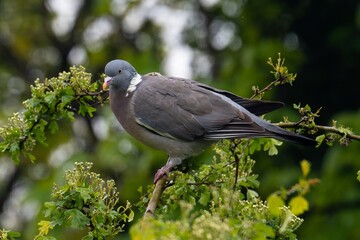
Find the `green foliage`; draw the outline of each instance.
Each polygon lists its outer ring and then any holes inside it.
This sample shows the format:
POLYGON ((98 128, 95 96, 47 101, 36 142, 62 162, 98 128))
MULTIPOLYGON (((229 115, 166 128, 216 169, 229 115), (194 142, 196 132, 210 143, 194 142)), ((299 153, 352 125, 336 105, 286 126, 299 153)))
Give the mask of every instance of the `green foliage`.
POLYGON ((253 86, 252 89, 254 93, 252 97, 250 98, 257 98, 261 99, 265 93, 267 91, 271 90, 273 86, 283 85, 284 84, 288 84, 292 85, 292 84, 296 79, 297 74, 291 73, 290 74, 285 64, 285 58, 282 58, 280 53, 278 53, 278 57, 276 63, 273 62, 272 58, 268 58, 267 64, 271 66, 273 70, 269 72, 274 76, 275 80, 273 81, 268 85, 264 88, 260 90, 261 89, 257 86, 253 86))
POLYGON ((84 67, 71 67, 69 72, 62 72, 57 77, 46 79, 43 83, 38 78, 31 87, 31 98, 23 101, 24 111, 15 113, 8 120, 8 124, 0 128, 0 136, 2 140, 0 143, 0 151, 9 153, 14 161, 18 164, 21 155, 28 158, 34 162, 35 157, 31 152, 38 142, 46 146, 46 132, 55 133, 58 129, 58 121, 62 119, 73 121, 75 112, 83 116, 87 115, 91 118, 95 110, 94 105, 104 102, 103 92, 98 91, 99 83, 97 82, 92 83, 91 74, 86 72, 84 67))
POLYGON ((268 207, 260 199, 254 199, 250 201, 245 200, 241 200, 240 195, 230 191, 222 190, 214 196, 214 200, 212 201, 210 210, 196 210, 192 204, 184 202, 180 202, 181 209, 179 218, 173 220, 153 219, 146 219, 134 226, 131 230, 131 235, 133 239, 212 239, 290 239, 296 239, 296 235, 292 232, 302 223, 301 219, 293 215, 287 207, 282 207, 280 215, 276 217, 270 214, 268 207))
POLYGON ((289 83, 291 86, 294 80, 295 81, 297 74, 291 73, 290 74, 287 68, 284 64, 285 62, 285 58, 281 58, 281 53, 278 53, 278 58, 275 64, 273 63, 272 58, 269 58, 268 62, 267 63, 275 70, 270 72, 274 75, 275 80, 276 78, 275 86, 286 83, 289 83))
MULTIPOLYGON (((86 64, 96 76, 104 68, 104 63, 116 57, 128 60, 141 72, 169 70, 167 60, 176 52, 185 50, 192 63, 190 71, 195 78, 246 97, 251 95, 251 85, 263 86, 269 77, 267 69, 263 67, 264 60, 278 52, 282 52, 290 64, 289 68, 301 72, 301 82, 290 89, 269 92, 266 98, 270 100, 282 99, 288 105, 293 101, 312 102, 315 107, 323 106, 321 121, 326 123, 333 118, 360 133, 359 91, 357 78, 360 43, 359 34, 360 18, 359 3, 355 1, 238 1, 231 0, 215 1, 156 1, 143 12, 144 1, 74 1, 70 3, 71 11, 60 11, 65 8, 57 6, 58 1, 25 1, 3 0, 0 4, 0 25, 1 29, 0 48, 0 119, 1 125, 5 124, 7 116, 21 108, 20 102, 28 92, 27 87, 36 76, 54 76, 66 66, 74 64, 86 64), (177 27, 170 30, 181 43, 181 48, 172 44, 168 31, 173 21, 161 21, 169 15, 179 19, 177 27), (346 114, 353 122, 342 121, 338 113, 346 114), (229 44, 218 47, 217 42, 229 44), (185 21, 180 19, 181 15, 186 17, 185 21), (136 19, 135 26, 131 20, 136 19), (325 6, 326 10, 318 11, 325 6)), ((355 141, 347 147, 339 146, 334 142, 333 147, 327 148, 331 136, 319 130, 325 144, 316 150, 306 149, 302 151, 286 144, 284 148, 278 148, 279 156, 268 159, 262 154, 256 156, 256 168, 261 177, 261 195, 267 195, 279 187, 291 185, 297 171, 294 157, 312 159, 316 166, 313 175, 321 177, 322 183, 309 196, 310 205, 315 210, 306 215, 305 222, 297 232, 299 239, 358 239, 360 234, 359 222, 360 214, 358 204, 360 197, 359 181, 353 181, 359 168, 359 145, 355 141)), ((100 171, 105 176, 117 176, 122 197, 131 195, 140 184, 150 179, 156 165, 164 161, 163 156, 147 148, 131 147, 131 151, 125 148, 122 134, 113 133, 106 139, 98 139, 85 146, 76 146, 86 160, 101 156, 92 170, 96 172, 100 171), (91 153, 85 153, 91 147, 91 153)), ((45 158, 40 162, 41 156, 50 156, 49 152, 61 149, 62 145, 53 145, 48 148, 39 148, 32 152, 40 160, 31 166, 23 162, 16 166, 17 170, 13 175, 6 156, 1 159, 0 202, 13 202, 20 188, 26 199, 14 208, 2 208, 2 214, 18 212, 31 201, 39 205, 48 194, 54 176, 62 175, 63 167, 55 167, 45 158), (41 179, 28 176, 32 169, 45 169, 48 175, 41 179)), ((23 233, 21 239, 30 239, 37 218, 23 215, 17 218, 16 228, 23 233)), ((47 134, 46 144, 75 140, 88 141, 88 137, 76 135, 68 131, 66 136, 59 131, 54 135, 47 134)), ((78 155, 69 153, 61 166, 68 166, 73 160, 80 161, 78 155)), ((61 239, 77 239, 63 230, 61 239)), ((105 110, 93 123, 100 118, 107 120, 109 110, 105 110)), ((63 123, 70 125, 66 121, 58 122, 59 129, 63 129, 63 123)), ((178 58, 178 65, 182 66, 185 62, 178 58)))
POLYGON ((18 232, 16 232, 4 229, 0 229, 0 240, 13 240, 20 237, 22 235, 18 232))
POLYGON ((66 226, 77 229, 87 229, 87 235, 82 238, 83 240, 96 239, 110 239, 114 237, 120 232, 124 230, 125 223, 133 220, 134 215, 129 202, 124 206, 118 207, 119 195, 113 180, 103 181, 98 174, 91 172, 92 163, 86 163, 75 163, 75 168, 66 172, 65 177, 65 185, 59 187, 55 186, 52 195, 53 201, 44 203, 46 209, 43 214, 48 220, 42 220, 38 223, 39 227, 39 232, 35 239, 54 239, 53 237, 47 236, 50 230, 57 226, 62 227, 66 226))
MULTIPOLYGON (((333 120, 332 122, 332 126, 325 126, 317 125, 315 121, 320 115, 320 108, 314 112, 312 111, 311 107, 307 104, 304 106, 293 104, 294 109, 298 110, 301 116, 301 120, 294 124, 292 124, 294 128, 296 125, 296 130, 299 134, 305 131, 312 135, 316 134, 320 131, 323 131, 324 133, 316 137, 316 141, 318 142, 317 146, 319 146, 323 143, 325 143, 329 146, 332 146, 334 142, 339 141, 340 145, 347 146, 351 141, 351 139, 355 139, 360 140, 359 136, 354 135, 349 127, 342 126, 337 126, 337 121, 333 120)), ((288 123, 287 119, 285 117, 285 123, 288 123)))
POLYGON ((319 183, 319 179, 313 178, 315 179, 309 179, 308 176, 310 172, 311 164, 306 160, 301 160, 300 164, 302 175, 299 180, 295 185, 288 189, 282 189, 270 195, 267 200, 270 210, 274 215, 279 214, 279 210, 278 207, 285 206, 287 201, 289 206, 292 213, 296 215, 300 215, 309 210, 309 202, 304 196, 309 193, 311 187, 319 183))
MULTIPOLYGON (((258 176, 252 172, 255 161, 251 158, 250 151, 253 145, 258 145, 257 140, 236 141, 222 141, 215 148, 217 155, 210 164, 201 165, 198 170, 191 169, 188 173, 176 172, 170 173, 169 182, 163 193, 157 212, 157 219, 146 219, 134 226, 131 232, 133 239, 276 239, 296 239, 295 231, 301 224, 303 220, 299 218, 292 212, 291 203, 289 208, 284 204, 285 200, 279 197, 277 193, 272 194, 266 202, 262 200, 256 190, 259 186, 258 176)), ((148 192, 138 204, 144 210, 143 204, 148 200, 152 188, 148 192)), ((295 201, 295 207, 299 207, 295 201)))
MULTIPOLYGON (((131 236, 136 239, 296 239, 295 231, 301 224, 303 220, 297 216, 309 210, 309 203, 305 196, 309 191, 310 187, 318 183, 318 179, 309 179, 310 163, 305 160, 301 162, 302 175, 297 183, 288 189, 281 189, 271 194, 264 200, 258 192, 259 183, 258 175, 253 173, 254 163, 253 154, 258 151, 267 152, 269 156, 277 155, 282 142, 272 139, 222 141, 215 149, 217 155, 208 164, 194 164, 187 173, 177 172, 171 173, 165 190, 161 198, 157 212, 157 219, 145 219, 132 227, 131 236)), ((9 120, 8 124, 0 129, 0 134, 3 140, 0 144, 1 151, 10 153, 15 162, 19 162, 21 154, 34 162, 35 157, 30 153, 38 142, 46 146, 46 132, 55 133, 58 129, 58 121, 62 119, 73 121, 75 113, 93 118, 94 105, 101 103, 107 98, 106 93, 98 91, 99 83, 91 83, 91 76, 81 67, 77 68, 73 67, 70 71, 62 73, 56 78, 47 79, 43 82, 36 80, 31 89, 32 97, 24 102, 25 110, 21 113, 16 113, 9 120)), ((84 239, 111 239, 123 230, 126 222, 132 221, 134 214, 130 208, 130 204, 118 207, 119 198, 114 181, 103 181, 98 175, 90 171, 92 164, 76 164, 74 171, 66 171, 65 184, 61 187, 55 187, 52 194, 53 200, 45 203, 45 220, 38 221, 39 230, 35 240, 56 239, 48 234, 55 228, 68 227, 88 231, 84 239)), ((329 139, 333 134, 342 136, 342 142, 347 143, 350 136, 354 137, 349 129, 342 127, 337 127, 335 121, 332 127, 326 128, 315 123, 315 119, 319 116, 320 109, 313 113, 309 105, 303 107, 299 104, 293 106, 300 112, 301 120, 295 124, 285 120, 283 126, 293 128, 299 133, 307 132, 313 134, 320 130, 329 130, 325 137, 319 136, 318 142, 329 139)), ((263 94, 274 86, 287 83, 292 84, 297 74, 289 73, 284 64, 284 60, 280 55, 276 63, 269 60, 275 79, 263 89, 253 88, 254 92, 253 98, 262 98, 263 94)), ((152 187, 149 187, 138 206, 142 212, 151 195, 152 187)), ((16 233, 3 231, 6 237, 17 237, 16 233)))

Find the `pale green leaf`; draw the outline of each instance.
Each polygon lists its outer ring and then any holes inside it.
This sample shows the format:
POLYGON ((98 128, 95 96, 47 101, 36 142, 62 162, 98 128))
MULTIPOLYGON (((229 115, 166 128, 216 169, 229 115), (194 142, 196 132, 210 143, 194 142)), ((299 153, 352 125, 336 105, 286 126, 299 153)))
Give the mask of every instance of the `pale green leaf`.
POLYGON ((281 206, 282 208, 285 204, 283 200, 279 195, 275 194, 271 194, 267 199, 267 203, 270 213, 276 216, 279 216, 281 213, 281 206))
POLYGON ((309 210, 309 204, 307 200, 302 196, 296 196, 291 199, 289 203, 290 208, 293 213, 293 214, 297 215, 301 215, 302 214, 306 211, 309 210))
POLYGON ((133 221, 135 215, 134 211, 130 210, 130 212, 128 216, 128 222, 129 222, 133 221))
POLYGON ((319 147, 322 143, 326 137, 326 136, 327 135, 323 134, 316 137, 317 144, 316 147, 319 147))
POLYGON ((209 203, 210 199, 210 192, 206 191, 206 192, 201 193, 201 198, 200 196, 199 203, 204 206, 205 206, 209 203))
POLYGON ((304 159, 304 160, 301 161, 300 164, 303 176, 306 177, 307 177, 308 173, 309 174, 311 167, 311 166, 310 162, 304 159))

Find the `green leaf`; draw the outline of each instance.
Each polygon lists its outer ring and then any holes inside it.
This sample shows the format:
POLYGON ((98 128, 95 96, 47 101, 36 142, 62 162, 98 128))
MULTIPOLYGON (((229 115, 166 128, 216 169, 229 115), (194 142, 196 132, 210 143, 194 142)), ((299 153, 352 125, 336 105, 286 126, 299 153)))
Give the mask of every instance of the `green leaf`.
POLYGON ((35 162, 36 158, 34 155, 28 152, 26 152, 24 153, 27 158, 33 163, 35 162))
POLYGON ((251 199, 259 197, 259 195, 256 191, 249 189, 247 191, 247 199, 251 199))
POLYGON ((65 219, 67 219, 68 224, 73 228, 77 228, 81 229, 83 228, 90 223, 90 221, 85 214, 83 214, 80 210, 76 209, 65 210, 64 215, 65 219))
POLYGON ((67 117, 70 121, 74 121, 75 120, 74 115, 74 113, 69 111, 67 113, 67 117))
POLYGON ((89 106, 87 108, 87 112, 90 117, 93 117, 93 111, 94 113, 97 109, 93 107, 89 106))
POLYGON ((293 108, 297 110, 300 109, 301 105, 300 102, 298 105, 294 104, 293 103, 293 108))
POLYGON ((49 217, 53 214, 52 213, 56 208, 57 207, 55 202, 45 202, 44 205, 46 208, 46 210, 44 211, 44 215, 45 217, 49 217))
POLYGON ((258 188, 260 185, 260 183, 258 179, 258 175, 254 174, 255 175, 251 175, 246 178, 246 180, 250 183, 252 184, 250 185, 249 186, 249 187, 254 188, 258 188))
POLYGON ((130 210, 130 212, 128 216, 128 222, 129 222, 133 221, 135 215, 134 211, 130 210))
POLYGON ((80 194, 76 194, 75 197, 74 202, 75 200, 74 204, 74 208, 78 209, 82 209, 84 205, 84 202, 82 196, 80 194))
POLYGON ((289 203, 290 208, 293 213, 293 214, 298 215, 302 214, 306 211, 309 210, 309 204, 307 200, 304 197, 300 196, 296 196, 291 199, 289 203))
POLYGON ((78 113, 83 116, 85 116, 87 114, 91 117, 93 117, 93 112, 97 111, 95 110, 97 109, 88 105, 81 104, 79 108, 79 109, 78 113))
POLYGON ((268 151, 269 156, 273 156, 278 154, 278 150, 276 146, 281 146, 282 144, 282 142, 278 140, 274 139, 269 139, 264 146, 264 151, 268 151))
POLYGON ((85 204, 86 204, 88 200, 92 198, 91 194, 93 194, 93 190, 89 188, 77 188, 76 191, 79 192, 82 199, 85 204))
POLYGON ((276 194, 271 194, 267 199, 267 204, 269 208, 270 213, 276 216, 279 216, 281 213, 281 206, 282 208, 285 204, 282 198, 276 194))
POLYGON ((259 222, 255 224, 254 223, 253 229, 254 233, 255 231, 253 239, 256 240, 262 240, 271 239, 275 237, 275 232, 273 228, 269 226, 264 223, 259 222))
POLYGON ((55 99, 56 101, 56 96, 54 92, 48 92, 45 97, 44 100, 46 103, 50 104, 54 103, 55 99))
POLYGON ((19 144, 18 143, 15 143, 11 144, 10 148, 10 152, 16 152, 20 150, 19 144))
POLYGON ((316 147, 319 147, 322 143, 326 137, 326 136, 327 135, 323 134, 316 137, 317 144, 316 147))
POLYGON ((210 199, 210 192, 206 191, 206 192, 201 193, 200 200, 199 198, 199 203, 204 206, 205 206, 209 203, 210 199))
POLYGON ((49 129, 52 134, 54 134, 58 129, 58 125, 56 121, 51 121, 48 126, 49 129))
POLYGON ((307 103, 304 108, 305 108, 306 111, 311 112, 311 108, 307 103))
POLYGON ((18 232, 11 231, 7 233, 8 235, 11 239, 21 237, 21 233, 19 232, 18 232))
POLYGON ((20 152, 18 151, 14 152, 12 152, 11 155, 12 160, 17 164, 20 162, 20 152))
POLYGON ((261 140, 263 139, 254 139, 256 140, 252 140, 250 146, 249 145, 249 150, 250 154, 252 154, 256 151, 260 151, 261 149, 262 142, 261 140))
POLYGON ((75 98, 74 94, 75 95, 74 91, 71 86, 69 86, 61 92, 61 106, 63 107, 68 104, 75 99, 75 98))
POLYGON ((71 95, 65 95, 61 97, 61 106, 63 107, 68 104, 73 100, 75 99, 75 97, 71 95))
POLYGON ((300 164, 303 176, 306 177, 307 177, 308 173, 309 174, 311 167, 311 166, 310 162, 304 159, 304 160, 301 161, 300 164))

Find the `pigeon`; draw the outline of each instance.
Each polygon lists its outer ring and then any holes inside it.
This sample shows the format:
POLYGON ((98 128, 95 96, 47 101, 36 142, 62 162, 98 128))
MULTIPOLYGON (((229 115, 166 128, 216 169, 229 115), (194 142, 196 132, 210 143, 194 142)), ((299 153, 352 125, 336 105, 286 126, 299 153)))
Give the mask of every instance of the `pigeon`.
POLYGON ((154 179, 155 183, 161 178, 166 175, 185 159, 197 155, 211 145, 223 139, 263 138, 271 138, 306 145, 316 145, 316 140, 288 131, 270 123, 259 116, 282 107, 284 104, 280 102, 258 100, 242 98, 230 92, 212 87, 189 79, 165 76, 157 74, 140 75, 131 64, 123 60, 113 60, 106 64, 105 71, 106 76, 104 80, 103 89, 109 88, 109 96, 110 108, 125 131, 144 144, 156 149, 162 150, 168 154, 168 162, 156 172, 154 179))

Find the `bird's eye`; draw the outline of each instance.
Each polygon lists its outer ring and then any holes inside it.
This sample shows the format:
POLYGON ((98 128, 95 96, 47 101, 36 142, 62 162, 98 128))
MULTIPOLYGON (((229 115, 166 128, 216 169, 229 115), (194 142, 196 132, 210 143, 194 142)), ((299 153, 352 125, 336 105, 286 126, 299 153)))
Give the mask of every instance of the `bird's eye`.
POLYGON ((118 72, 119 73, 123 72, 122 71, 121 68, 118 72))

